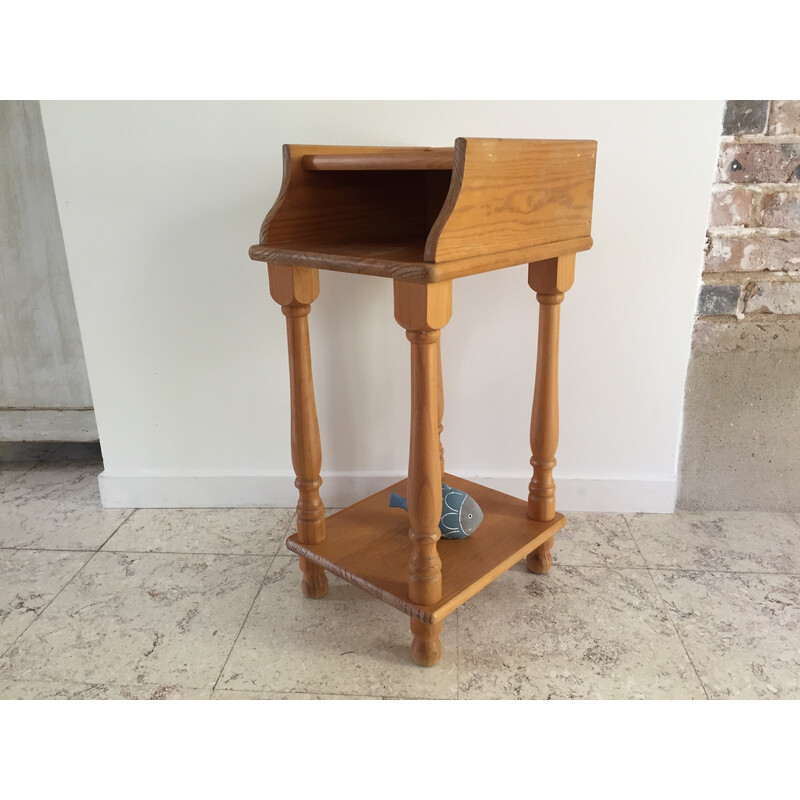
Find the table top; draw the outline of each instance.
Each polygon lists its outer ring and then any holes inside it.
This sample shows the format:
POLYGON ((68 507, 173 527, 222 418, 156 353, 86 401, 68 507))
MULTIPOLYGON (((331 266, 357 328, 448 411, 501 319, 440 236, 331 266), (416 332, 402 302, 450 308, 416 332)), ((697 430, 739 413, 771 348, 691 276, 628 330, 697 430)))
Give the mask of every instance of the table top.
POLYGON ((417 283, 435 283, 526 263, 530 263, 590 249, 592 245, 591 236, 527 248, 437 263, 424 261, 422 246, 413 244, 358 243, 337 245, 299 245, 295 248, 254 245, 249 250, 250 259, 285 266, 301 266, 382 277, 417 283))
POLYGON ((458 139, 453 148, 403 148, 288 145, 284 147, 284 176, 279 196, 263 223, 259 243, 249 249, 251 259, 286 266, 305 266, 428 284, 587 250, 592 246, 591 228, 596 142, 580 140, 458 139))

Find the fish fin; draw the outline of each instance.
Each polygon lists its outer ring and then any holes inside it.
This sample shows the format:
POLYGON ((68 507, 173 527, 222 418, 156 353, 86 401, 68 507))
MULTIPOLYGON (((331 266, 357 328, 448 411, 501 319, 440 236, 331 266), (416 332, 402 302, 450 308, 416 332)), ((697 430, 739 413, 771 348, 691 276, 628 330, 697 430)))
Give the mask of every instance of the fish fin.
POLYGON ((389 507, 398 507, 403 509, 407 511, 407 502, 406 498, 404 498, 393 492, 391 492, 389 500, 389 507))

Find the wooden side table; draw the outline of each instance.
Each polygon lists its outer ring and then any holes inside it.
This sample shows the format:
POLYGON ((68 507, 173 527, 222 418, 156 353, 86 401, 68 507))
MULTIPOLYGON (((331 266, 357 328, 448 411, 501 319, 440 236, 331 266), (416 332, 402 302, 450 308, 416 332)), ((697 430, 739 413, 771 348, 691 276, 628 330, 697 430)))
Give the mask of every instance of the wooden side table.
POLYGON ((249 249, 251 259, 268 262, 270 293, 286 314, 291 392, 291 451, 299 496, 296 534, 289 537, 287 547, 299 556, 304 595, 318 599, 326 594, 328 570, 409 615, 413 637, 411 653, 418 665, 432 666, 441 656, 439 635, 444 617, 525 556, 530 571, 543 575, 551 568, 553 535, 565 525, 565 518, 556 512, 553 472, 558 435, 558 349, 560 304, 573 282, 576 253, 590 248, 596 145, 593 141, 457 139, 454 148, 415 148, 284 146, 284 180, 277 200, 263 223, 259 243, 249 249), (321 449, 313 386, 307 316, 319 292, 319 268, 393 279, 395 318, 406 331, 411 351, 411 416, 408 478, 325 519, 320 492, 321 449), (527 502, 445 473, 440 435, 444 410, 439 335, 451 316, 452 279, 529 262, 528 282, 540 302, 538 346, 530 437, 533 473, 527 502), (440 540, 441 481, 473 495, 484 513, 484 522, 467 540, 440 540), (392 490, 408 498, 408 516, 388 507, 392 490))

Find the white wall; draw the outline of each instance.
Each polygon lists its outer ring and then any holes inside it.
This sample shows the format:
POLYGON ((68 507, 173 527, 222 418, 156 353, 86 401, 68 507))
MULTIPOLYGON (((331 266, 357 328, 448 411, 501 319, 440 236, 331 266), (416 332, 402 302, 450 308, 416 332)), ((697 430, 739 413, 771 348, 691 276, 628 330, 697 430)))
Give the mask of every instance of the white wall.
MULTIPOLYGON (((578 255, 576 281, 562 308, 561 434, 556 475, 562 509, 670 511, 673 507, 684 381, 722 109, 721 102, 43 102, 42 110, 105 465, 101 486, 107 506, 294 504, 289 444, 288 378, 284 318, 268 294, 266 265, 249 261, 247 251, 280 187, 282 143, 449 146, 457 136, 597 139, 598 152, 592 251, 578 255)), ((332 507, 383 487, 407 468, 409 345, 393 318, 390 280, 322 272, 322 293, 311 310, 311 335, 323 451, 323 499, 332 507)), ((525 497, 529 471, 528 431, 534 371, 537 305, 522 266, 455 281, 453 319, 443 333, 446 408, 444 442, 448 470, 525 497)))

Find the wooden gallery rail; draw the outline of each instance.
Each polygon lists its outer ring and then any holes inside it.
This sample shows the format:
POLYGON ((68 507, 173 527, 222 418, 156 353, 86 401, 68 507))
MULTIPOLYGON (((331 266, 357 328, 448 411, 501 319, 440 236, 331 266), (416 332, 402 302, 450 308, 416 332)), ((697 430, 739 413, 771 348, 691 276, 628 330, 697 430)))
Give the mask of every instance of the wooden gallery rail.
POLYGON ((523 557, 532 573, 548 572, 554 535, 566 522, 556 511, 553 472, 558 435, 558 349, 560 304, 573 282, 576 253, 590 248, 596 145, 593 141, 458 139, 453 148, 413 148, 284 146, 284 180, 277 200, 263 223, 259 243, 249 249, 251 259, 268 262, 270 293, 286 315, 291 391, 291 450, 299 496, 296 534, 289 537, 287 547, 299 556, 304 595, 318 599, 327 593, 327 570, 410 615, 413 638, 411 653, 418 665, 432 666, 441 656, 439 633, 446 616, 523 557), (325 519, 320 493, 321 449, 313 386, 307 316, 319 292, 319 268, 393 279, 395 319, 406 330, 411 352, 411 412, 408 478, 325 519), (533 473, 527 502, 445 473, 440 439, 443 411, 439 334, 451 316, 452 279, 528 262, 528 281, 540 304, 538 348, 530 436, 533 473), (470 493, 484 512, 484 522, 467 540, 440 540, 441 481, 470 493), (408 498, 408 516, 387 507, 392 490, 408 498))

